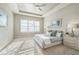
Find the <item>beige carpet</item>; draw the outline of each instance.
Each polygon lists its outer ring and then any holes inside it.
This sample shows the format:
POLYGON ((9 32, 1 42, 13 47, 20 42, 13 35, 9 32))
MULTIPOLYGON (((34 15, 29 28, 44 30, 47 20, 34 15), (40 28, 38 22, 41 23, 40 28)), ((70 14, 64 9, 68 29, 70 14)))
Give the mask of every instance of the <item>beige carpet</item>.
POLYGON ((35 52, 36 50, 36 55, 79 55, 79 51, 73 49, 60 44, 60 45, 55 46, 45 49, 40 49, 37 45, 35 52))
POLYGON ((47 49, 43 49, 45 50, 39 48, 35 43, 34 43, 32 38, 18 38, 20 39, 15 39, 12 43, 3 50, 0 52, 0 55, 78 55, 79 53, 79 51, 72 49, 63 45, 59 45, 51 47, 47 49))

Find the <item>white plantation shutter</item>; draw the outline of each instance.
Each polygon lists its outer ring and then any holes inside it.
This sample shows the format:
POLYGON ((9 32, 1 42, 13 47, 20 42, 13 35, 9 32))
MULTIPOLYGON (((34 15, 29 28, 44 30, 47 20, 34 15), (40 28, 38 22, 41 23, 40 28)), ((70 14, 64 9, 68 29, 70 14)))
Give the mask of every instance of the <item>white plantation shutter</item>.
POLYGON ((31 20, 21 20, 21 32, 39 32, 40 30, 40 22, 39 21, 31 20))

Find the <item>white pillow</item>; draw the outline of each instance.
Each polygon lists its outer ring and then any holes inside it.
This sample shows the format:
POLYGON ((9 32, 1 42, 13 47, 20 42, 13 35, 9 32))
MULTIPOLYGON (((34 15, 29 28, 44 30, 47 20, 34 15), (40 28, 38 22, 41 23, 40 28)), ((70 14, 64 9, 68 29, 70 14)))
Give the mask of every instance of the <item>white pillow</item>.
POLYGON ((57 33, 56 35, 57 37, 61 37, 61 33, 57 33))
POLYGON ((51 32, 46 32, 46 36, 50 36, 51 32))

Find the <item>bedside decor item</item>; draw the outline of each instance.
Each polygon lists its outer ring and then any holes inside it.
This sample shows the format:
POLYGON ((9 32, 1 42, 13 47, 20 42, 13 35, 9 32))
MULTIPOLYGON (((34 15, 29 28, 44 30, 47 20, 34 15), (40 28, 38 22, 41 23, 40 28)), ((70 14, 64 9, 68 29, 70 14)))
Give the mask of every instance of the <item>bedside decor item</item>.
POLYGON ((8 19, 7 21, 8 18, 6 13, 2 10, 0 10, 0 27, 6 27, 7 25, 7 23, 8 19))
POLYGON ((74 30, 73 32, 74 26, 73 24, 68 24, 66 28, 66 34, 72 36, 74 36, 74 30))
POLYGON ((74 27, 77 29, 79 29, 79 23, 76 23, 75 25, 74 23, 74 27))
POLYGON ((69 35, 69 33, 67 32, 64 34, 69 35))

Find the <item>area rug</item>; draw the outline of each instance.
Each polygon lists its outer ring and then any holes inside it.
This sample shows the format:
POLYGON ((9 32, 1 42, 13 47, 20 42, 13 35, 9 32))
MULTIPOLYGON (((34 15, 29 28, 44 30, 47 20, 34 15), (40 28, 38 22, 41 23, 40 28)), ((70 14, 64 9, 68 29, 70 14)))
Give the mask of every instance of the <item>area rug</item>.
POLYGON ((23 41, 14 41, 3 50, 0 52, 0 55, 34 55, 34 47, 33 40, 27 40, 23 41))
POLYGON ((20 42, 13 42, 0 52, 0 55, 16 55, 20 47, 23 43, 23 41, 18 41, 20 42))
POLYGON ((20 48, 18 52, 18 54, 28 55, 32 55, 30 54, 34 55, 34 45, 33 40, 27 40, 29 41, 24 41, 24 42, 20 48))

